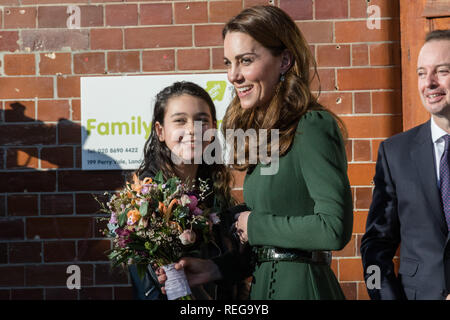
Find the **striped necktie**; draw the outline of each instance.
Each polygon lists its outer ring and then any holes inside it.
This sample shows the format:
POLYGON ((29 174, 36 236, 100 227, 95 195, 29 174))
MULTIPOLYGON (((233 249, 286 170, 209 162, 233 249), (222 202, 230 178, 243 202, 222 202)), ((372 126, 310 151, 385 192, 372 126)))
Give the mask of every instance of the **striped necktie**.
POLYGON ((448 229, 450 232, 450 157, 449 153, 450 153, 449 149, 450 145, 450 135, 448 134, 443 137, 445 141, 445 149, 440 161, 440 187, 442 203, 446 221, 447 223, 448 229))

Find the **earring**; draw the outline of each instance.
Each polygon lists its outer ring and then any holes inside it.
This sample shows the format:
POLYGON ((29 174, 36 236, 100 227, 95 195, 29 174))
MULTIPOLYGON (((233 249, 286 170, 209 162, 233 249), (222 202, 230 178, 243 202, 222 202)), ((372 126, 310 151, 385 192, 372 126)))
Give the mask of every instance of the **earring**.
POLYGON ((285 75, 283 74, 281 74, 280 79, 281 82, 284 82, 285 80, 285 75))

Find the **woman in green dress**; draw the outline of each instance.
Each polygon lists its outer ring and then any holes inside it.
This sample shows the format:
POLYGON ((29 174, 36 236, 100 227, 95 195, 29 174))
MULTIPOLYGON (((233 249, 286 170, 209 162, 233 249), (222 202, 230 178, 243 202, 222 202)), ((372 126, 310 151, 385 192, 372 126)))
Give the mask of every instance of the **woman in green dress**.
MULTIPOLYGON (((251 299, 345 299, 344 295, 330 266, 332 250, 341 250, 350 241, 353 221, 351 192, 347 175, 347 164, 344 139, 345 128, 338 117, 318 103, 317 99, 311 91, 311 81, 317 74, 315 62, 308 45, 297 26, 285 12, 275 6, 257 6, 246 9, 228 22, 223 30, 225 64, 228 70, 228 79, 236 88, 236 96, 227 110, 222 129, 225 134, 229 129, 256 130, 266 129, 270 162, 258 154, 257 165, 251 163, 249 140, 245 142, 246 160, 243 164, 238 161, 240 145, 233 145, 235 158, 233 168, 247 171, 244 183, 244 200, 251 211, 242 212, 235 225, 241 242, 251 245, 254 253, 252 258, 232 253, 210 260, 182 258, 177 267, 184 267, 191 286, 213 279, 238 279, 252 273, 251 299), (271 130, 277 130, 278 136, 272 139, 271 130)), ((159 278, 163 283, 166 277, 163 273, 159 278)))

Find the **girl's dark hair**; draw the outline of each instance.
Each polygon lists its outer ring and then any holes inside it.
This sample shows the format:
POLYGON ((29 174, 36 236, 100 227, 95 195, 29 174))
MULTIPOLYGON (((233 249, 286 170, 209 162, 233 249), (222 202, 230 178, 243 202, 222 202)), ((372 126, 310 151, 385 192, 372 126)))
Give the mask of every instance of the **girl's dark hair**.
MULTIPOLYGON (((164 118, 167 108, 168 103, 171 98, 187 95, 200 98, 207 103, 214 123, 216 122, 216 112, 214 104, 209 94, 201 87, 195 83, 184 81, 176 82, 160 91, 156 96, 153 113, 151 133, 144 147, 144 159, 136 173, 140 179, 147 177, 153 177, 161 170, 165 179, 176 176, 175 165, 171 158, 171 152, 168 148, 165 143, 160 141, 156 133, 155 124, 157 122, 164 125, 164 118)), ((231 181, 232 177, 230 172, 224 165, 215 163, 210 165, 204 163, 199 166, 197 177, 203 180, 210 179, 215 194, 220 206, 227 206, 232 203, 231 194, 231 181)))

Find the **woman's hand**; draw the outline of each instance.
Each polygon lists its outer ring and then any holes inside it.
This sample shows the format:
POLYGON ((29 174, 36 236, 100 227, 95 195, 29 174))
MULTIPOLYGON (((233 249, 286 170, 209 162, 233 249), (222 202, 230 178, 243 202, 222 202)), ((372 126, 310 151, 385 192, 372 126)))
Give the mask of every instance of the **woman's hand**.
POLYGON ((248 218, 251 213, 251 211, 247 211, 240 213, 238 218, 235 224, 236 231, 240 239, 241 244, 242 243, 246 243, 248 241, 248 237, 247 228, 248 218))
MULTIPOLYGON (((184 269, 185 274, 190 287, 194 287, 203 284, 223 278, 218 267, 212 260, 208 260, 196 258, 187 257, 182 259, 174 265, 176 270, 184 269)), ((167 278, 163 268, 158 268, 156 271, 158 278, 159 283, 162 285, 162 293, 166 294, 164 286, 165 282, 167 278)))

